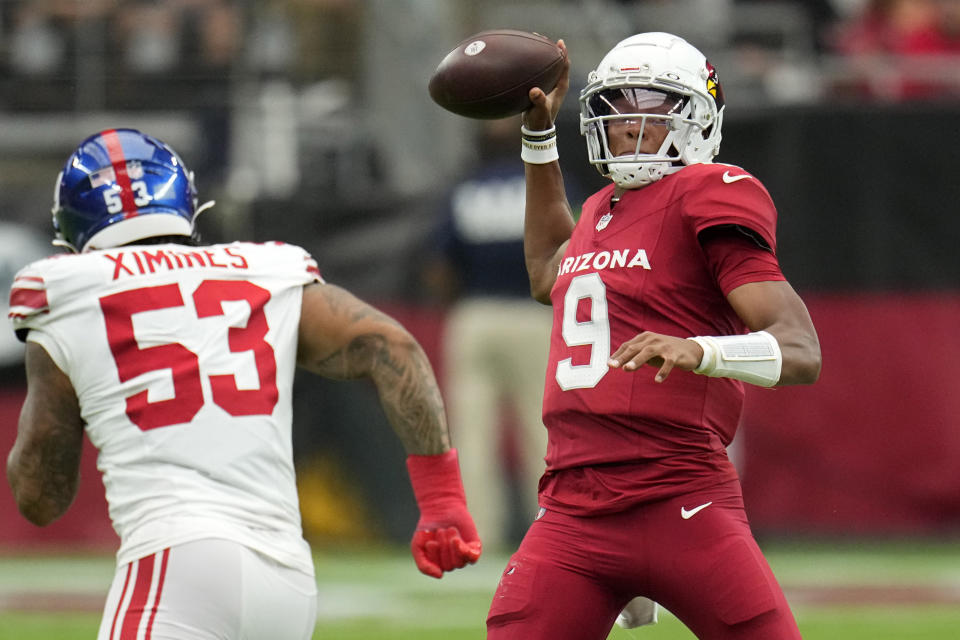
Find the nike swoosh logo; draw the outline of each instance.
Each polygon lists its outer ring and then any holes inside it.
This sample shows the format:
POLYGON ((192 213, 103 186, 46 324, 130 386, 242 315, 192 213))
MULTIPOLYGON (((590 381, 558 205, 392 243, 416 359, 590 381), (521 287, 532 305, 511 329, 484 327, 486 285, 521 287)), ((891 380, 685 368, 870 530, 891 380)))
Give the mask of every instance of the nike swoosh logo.
POLYGON ((743 179, 751 178, 752 176, 748 174, 743 174, 734 176, 730 175, 729 171, 725 171, 722 177, 723 183, 730 184, 736 182, 743 179))
POLYGON ((689 510, 684 507, 681 507, 681 517, 686 520, 689 519, 704 509, 712 505, 712 501, 698 506, 693 508, 689 510))

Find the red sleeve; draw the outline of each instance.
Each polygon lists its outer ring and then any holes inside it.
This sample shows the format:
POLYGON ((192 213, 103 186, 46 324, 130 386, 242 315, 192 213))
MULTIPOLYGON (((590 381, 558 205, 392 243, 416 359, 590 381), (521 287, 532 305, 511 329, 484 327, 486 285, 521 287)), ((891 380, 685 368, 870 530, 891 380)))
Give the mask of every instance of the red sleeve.
POLYGON ((767 281, 782 281, 786 280, 779 266, 776 256, 770 251, 759 246, 756 241, 743 233, 732 228, 728 231, 707 234, 702 240, 704 253, 708 263, 720 288, 725 296, 737 287, 747 283, 767 281))
POLYGON ((769 193, 759 180, 741 168, 725 164, 705 164, 688 167, 679 173, 689 182, 684 187, 683 207, 685 216, 697 235, 709 227, 720 225, 737 225, 751 230, 764 240, 771 250, 776 254, 776 230, 777 212, 769 193))

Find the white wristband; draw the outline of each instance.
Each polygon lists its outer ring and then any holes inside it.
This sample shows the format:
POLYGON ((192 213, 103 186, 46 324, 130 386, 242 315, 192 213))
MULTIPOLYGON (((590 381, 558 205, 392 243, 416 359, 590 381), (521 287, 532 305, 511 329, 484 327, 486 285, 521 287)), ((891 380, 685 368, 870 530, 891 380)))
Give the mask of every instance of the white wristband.
POLYGON ((719 336, 699 336, 688 338, 700 344, 703 349, 704 354, 700 364, 693 372, 712 377, 724 377, 736 379, 763 387, 772 387, 779 381, 782 367, 782 353, 776 338, 764 330, 743 335, 719 336))
POLYGON ((532 131, 521 125, 521 137, 521 158, 524 162, 532 164, 547 164, 559 159, 555 126, 543 131, 532 131))

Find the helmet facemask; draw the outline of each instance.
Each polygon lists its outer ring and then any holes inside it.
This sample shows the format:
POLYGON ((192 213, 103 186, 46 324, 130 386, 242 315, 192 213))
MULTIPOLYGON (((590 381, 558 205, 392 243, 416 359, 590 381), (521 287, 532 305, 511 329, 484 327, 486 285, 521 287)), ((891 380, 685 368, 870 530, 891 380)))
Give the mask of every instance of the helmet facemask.
POLYGON ((581 132, 586 138, 590 163, 603 175, 625 189, 642 187, 690 164, 710 162, 719 149, 723 104, 723 96, 715 71, 699 51, 678 37, 661 33, 648 33, 631 37, 617 45, 591 74, 580 98, 581 132), (632 124, 636 130, 636 146, 628 151, 611 144, 610 127, 624 127, 632 124), (644 127, 659 127, 668 129, 658 149, 651 148, 649 142, 641 149, 644 127))
POLYGON ((637 188, 650 183, 680 168, 680 148, 683 148, 684 123, 689 123, 689 101, 679 94, 658 90, 633 87, 601 90, 593 94, 586 103, 587 116, 584 120, 587 132, 591 163, 598 165, 598 169, 623 188, 637 188), (631 149, 624 146, 611 149, 611 130, 620 132, 617 138, 629 137, 625 133, 628 129, 636 141, 631 149), (655 149, 651 149, 649 141, 644 141, 644 135, 664 138, 655 149))

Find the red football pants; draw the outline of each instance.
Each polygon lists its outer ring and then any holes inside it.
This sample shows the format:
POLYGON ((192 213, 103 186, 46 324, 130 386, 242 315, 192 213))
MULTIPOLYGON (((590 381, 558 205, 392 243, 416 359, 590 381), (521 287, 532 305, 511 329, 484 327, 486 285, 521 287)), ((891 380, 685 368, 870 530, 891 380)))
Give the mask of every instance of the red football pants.
POLYGON ((533 523, 503 573, 487 618, 488 640, 521 639, 604 640, 608 635, 620 611, 635 595, 650 597, 678 617, 701 640, 789 640, 801 637, 785 597, 753 537, 744 510, 738 481, 607 515, 580 518, 549 511, 533 523))

